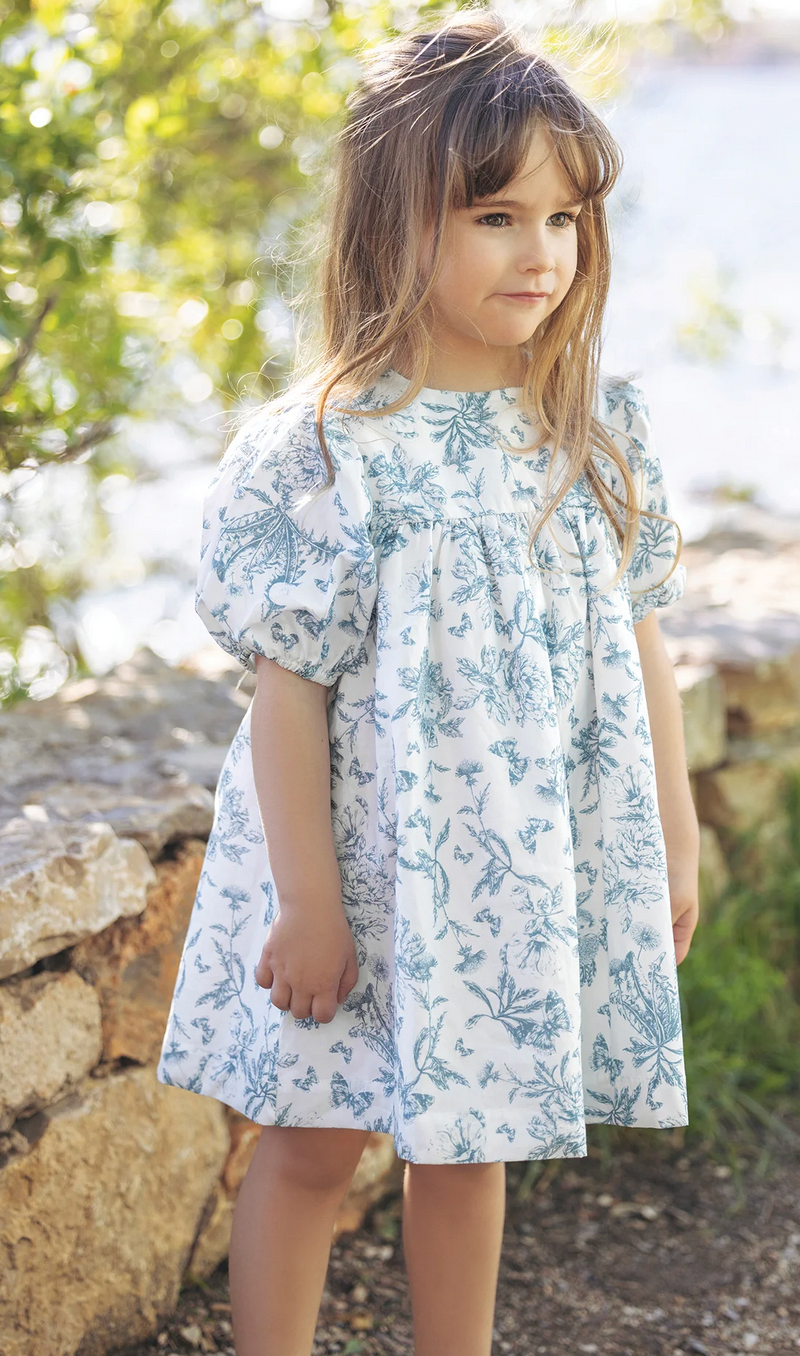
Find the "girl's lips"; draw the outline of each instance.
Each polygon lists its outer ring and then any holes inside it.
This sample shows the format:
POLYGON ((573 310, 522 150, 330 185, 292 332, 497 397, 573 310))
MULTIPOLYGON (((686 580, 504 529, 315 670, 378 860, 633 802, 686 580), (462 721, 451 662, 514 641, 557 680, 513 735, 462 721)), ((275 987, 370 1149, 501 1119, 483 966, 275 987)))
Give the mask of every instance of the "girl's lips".
POLYGON ((549 294, 525 293, 519 293, 517 294, 498 294, 509 299, 520 300, 526 302, 540 301, 546 299, 549 294))

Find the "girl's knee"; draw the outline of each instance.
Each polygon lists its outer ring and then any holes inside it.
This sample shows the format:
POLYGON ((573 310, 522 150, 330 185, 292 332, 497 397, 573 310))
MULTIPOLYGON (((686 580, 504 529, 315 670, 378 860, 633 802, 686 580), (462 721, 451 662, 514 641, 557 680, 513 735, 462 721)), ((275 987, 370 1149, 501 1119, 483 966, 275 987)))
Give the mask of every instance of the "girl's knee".
POLYGON ((346 1192, 360 1160, 369 1132, 353 1129, 306 1127, 264 1126, 256 1148, 271 1170, 277 1170, 283 1180, 297 1187, 318 1192, 346 1192))
POLYGON ((495 1162, 463 1163, 416 1163, 406 1162, 405 1172, 408 1176, 416 1178, 419 1183, 425 1182, 428 1186, 447 1188, 467 1189, 471 1186, 478 1186, 496 1178, 505 1178, 505 1161, 495 1162))

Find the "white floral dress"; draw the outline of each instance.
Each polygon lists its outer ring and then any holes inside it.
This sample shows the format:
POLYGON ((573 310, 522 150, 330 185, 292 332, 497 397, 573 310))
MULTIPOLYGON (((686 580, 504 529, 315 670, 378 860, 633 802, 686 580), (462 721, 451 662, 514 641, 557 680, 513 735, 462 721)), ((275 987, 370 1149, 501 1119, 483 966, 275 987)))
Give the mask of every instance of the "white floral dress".
MULTIPOLYGON (((515 388, 472 393, 426 389, 395 415, 326 414, 325 431, 336 470, 335 485, 314 501, 308 496, 326 477, 310 404, 252 415, 233 437, 206 495, 196 608, 215 641, 253 671, 258 653, 328 687, 332 822, 346 912, 360 963, 357 984, 328 1024, 277 1009, 255 979, 256 964, 278 904, 260 820, 251 760, 249 709, 230 747, 217 786, 214 819, 156 1072, 160 1081, 218 1098, 262 1125, 351 1127, 392 1133, 399 1156, 413 1162, 475 1162, 585 1156, 587 1122, 669 1128, 688 1124, 679 994, 649 720, 633 623, 682 595, 686 567, 673 565, 678 535, 668 522, 642 518, 633 563, 613 591, 606 590, 620 560, 617 539, 582 474, 535 540, 535 570, 526 554, 531 522, 542 505, 551 448, 519 455, 498 447, 498 434, 514 448, 533 441, 515 388)), ((641 390, 627 384, 602 388, 600 414, 633 468, 644 506, 670 514, 670 502, 641 390)), ((379 409, 409 386, 391 367, 357 401, 358 409, 379 409)), ((620 491, 622 479, 607 458, 597 460, 606 481, 620 491)))

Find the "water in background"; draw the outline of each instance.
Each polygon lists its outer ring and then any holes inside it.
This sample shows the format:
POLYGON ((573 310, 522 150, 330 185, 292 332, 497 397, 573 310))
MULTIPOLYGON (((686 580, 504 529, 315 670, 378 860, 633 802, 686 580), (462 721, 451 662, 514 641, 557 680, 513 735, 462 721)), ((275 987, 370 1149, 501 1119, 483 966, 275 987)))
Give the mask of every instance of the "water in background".
POLYGON ((789 62, 758 66, 702 66, 667 64, 636 72, 628 97, 607 118, 625 153, 625 166, 613 214, 615 254, 603 365, 612 370, 636 369, 649 402, 655 431, 674 494, 674 507, 687 540, 702 534, 714 509, 695 493, 725 480, 735 487, 753 486, 765 508, 800 512, 800 270, 796 224, 800 204, 800 64, 789 62))

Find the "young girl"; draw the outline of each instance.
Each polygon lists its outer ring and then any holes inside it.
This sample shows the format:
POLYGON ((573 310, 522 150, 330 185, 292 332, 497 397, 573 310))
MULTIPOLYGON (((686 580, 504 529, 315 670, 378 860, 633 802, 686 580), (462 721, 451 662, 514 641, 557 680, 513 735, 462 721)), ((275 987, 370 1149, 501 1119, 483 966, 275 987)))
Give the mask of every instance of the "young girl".
POLYGON ((196 608, 215 640, 257 676, 256 692, 220 772, 214 820, 157 1072, 161 1081, 223 1100, 264 1127, 237 1202, 229 1258, 237 1356, 309 1356, 328 1262, 332 1225, 370 1130, 390 1133, 406 1166, 403 1235, 413 1311, 415 1356, 489 1356, 503 1223, 505 1161, 587 1155, 586 1123, 669 1128, 688 1124, 677 972, 696 924, 699 835, 687 773, 679 695, 655 614, 683 593, 680 542, 642 393, 627 380, 602 378, 597 363, 610 266, 604 202, 620 171, 619 149, 595 112, 494 13, 481 8, 378 46, 351 98, 326 201, 320 341, 286 393, 246 420, 229 446, 206 496, 196 608))

